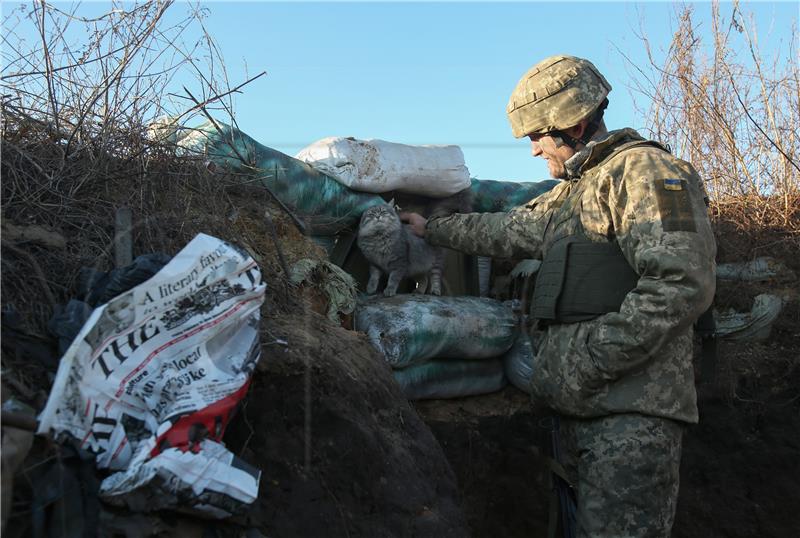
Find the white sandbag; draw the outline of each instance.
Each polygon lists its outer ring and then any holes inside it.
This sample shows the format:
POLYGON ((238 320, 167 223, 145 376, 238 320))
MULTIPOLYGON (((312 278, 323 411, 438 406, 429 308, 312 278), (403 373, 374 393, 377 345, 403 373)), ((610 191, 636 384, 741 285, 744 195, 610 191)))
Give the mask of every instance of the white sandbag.
POLYGON ((763 341, 769 338, 772 326, 779 315, 784 305, 784 300, 780 297, 769 294, 761 294, 755 297, 751 312, 739 313, 731 309, 721 313, 715 312, 716 336, 723 338, 733 340, 763 341))
POLYGON ((781 262, 771 257, 760 257, 747 262, 723 263, 717 265, 716 275, 718 279, 723 280, 758 281, 779 280, 794 280, 796 277, 792 271, 781 262))
POLYGON ((329 137, 318 141, 300 151, 295 158, 309 164, 319 171, 332 176, 353 190, 375 193, 396 191, 433 197, 447 197, 470 187, 471 182, 461 149, 454 145, 434 145, 414 146, 378 140, 360 140, 350 137, 329 137))

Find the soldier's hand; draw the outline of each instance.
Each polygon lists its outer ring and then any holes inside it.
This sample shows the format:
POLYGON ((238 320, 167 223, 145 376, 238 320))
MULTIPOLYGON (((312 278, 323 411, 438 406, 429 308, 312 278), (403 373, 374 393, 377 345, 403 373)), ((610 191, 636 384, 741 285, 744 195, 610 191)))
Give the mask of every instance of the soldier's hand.
POLYGON ((398 214, 402 221, 409 224, 414 234, 420 237, 424 238, 427 219, 418 213, 410 212, 402 212, 398 214))

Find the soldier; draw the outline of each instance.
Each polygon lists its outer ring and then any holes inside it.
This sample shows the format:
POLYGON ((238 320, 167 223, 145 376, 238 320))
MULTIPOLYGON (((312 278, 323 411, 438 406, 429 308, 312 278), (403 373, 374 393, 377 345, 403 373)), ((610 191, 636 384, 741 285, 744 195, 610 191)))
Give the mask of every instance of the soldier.
POLYGON ((564 180, 550 191, 508 213, 461 214, 427 220, 415 213, 400 215, 428 242, 476 255, 542 259, 532 303, 532 315, 537 321, 531 392, 534 404, 542 404, 560 416, 565 466, 577 492, 577 536, 670 536, 679 486, 679 466, 684 425, 698 422, 692 358, 692 325, 709 306, 715 292, 715 244, 707 214, 701 178, 690 164, 674 157, 658 143, 645 140, 632 128, 607 132, 603 119, 611 86, 590 61, 568 56, 552 56, 537 64, 524 75, 513 92, 507 110, 514 137, 529 137, 533 156, 546 159, 551 176, 564 180))

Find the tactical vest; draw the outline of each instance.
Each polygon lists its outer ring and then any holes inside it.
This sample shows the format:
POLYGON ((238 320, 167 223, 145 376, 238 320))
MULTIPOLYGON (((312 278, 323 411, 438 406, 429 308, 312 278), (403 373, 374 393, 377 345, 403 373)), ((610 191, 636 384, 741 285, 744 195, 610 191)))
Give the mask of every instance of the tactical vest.
MULTIPOLYGON (((605 242, 591 241, 586 235, 580 217, 581 198, 590 182, 596 179, 591 174, 580 179, 567 194, 560 207, 552 212, 544 234, 542 264, 537 275, 532 305, 532 316, 545 324, 560 323, 571 323, 589 320, 609 312, 618 312, 625 297, 637 285, 639 277, 624 256, 616 240, 605 242)), ((594 169, 628 149, 645 145, 664 148, 657 143, 644 140, 637 140, 616 146, 594 169)))

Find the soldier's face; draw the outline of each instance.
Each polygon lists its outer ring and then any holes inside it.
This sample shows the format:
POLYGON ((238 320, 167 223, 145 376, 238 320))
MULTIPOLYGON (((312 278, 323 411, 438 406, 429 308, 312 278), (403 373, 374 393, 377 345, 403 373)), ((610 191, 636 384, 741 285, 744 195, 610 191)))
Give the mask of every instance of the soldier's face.
POLYGON ((564 143, 560 138, 552 136, 548 134, 530 134, 529 137, 531 141, 531 152, 534 157, 540 157, 546 160, 550 174, 553 178, 564 179, 567 177, 566 170, 563 164, 576 153, 570 146, 564 143))

